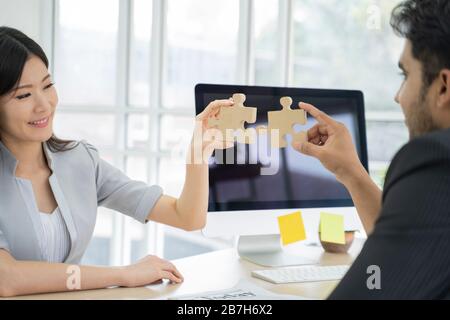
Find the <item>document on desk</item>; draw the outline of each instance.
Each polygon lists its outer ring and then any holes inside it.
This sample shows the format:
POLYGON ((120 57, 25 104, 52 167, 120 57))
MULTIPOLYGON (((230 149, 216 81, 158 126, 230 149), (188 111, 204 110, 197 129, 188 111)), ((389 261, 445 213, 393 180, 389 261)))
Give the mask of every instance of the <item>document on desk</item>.
POLYGON ((307 300, 307 298, 299 296, 281 294, 277 294, 257 286, 250 282, 245 280, 241 280, 238 284, 231 288, 223 290, 206 292, 194 294, 167 298, 170 300, 307 300))

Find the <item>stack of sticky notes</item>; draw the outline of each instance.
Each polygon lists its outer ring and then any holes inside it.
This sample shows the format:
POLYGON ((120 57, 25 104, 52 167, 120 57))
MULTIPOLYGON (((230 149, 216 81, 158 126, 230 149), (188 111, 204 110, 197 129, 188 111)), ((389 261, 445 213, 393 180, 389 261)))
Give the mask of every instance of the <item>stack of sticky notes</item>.
POLYGON ((340 215, 321 212, 320 217, 320 222, 319 227, 320 237, 323 242, 335 243, 340 244, 345 244, 344 216, 340 215))
MULTIPOLYGON (((296 242, 301 241, 306 239, 306 235, 305 228, 301 212, 297 211, 290 214, 278 216, 278 222, 281 238, 283 245, 287 245, 296 242)), ((340 244, 345 244, 344 216, 342 215, 328 213, 322 212, 320 215, 320 220, 319 229, 321 241, 326 242, 340 244)))
POLYGON ((282 243, 285 245, 299 241, 305 240, 306 236, 305 229, 301 213, 302 212, 298 211, 287 215, 279 216, 278 219, 278 223, 280 231, 282 243))

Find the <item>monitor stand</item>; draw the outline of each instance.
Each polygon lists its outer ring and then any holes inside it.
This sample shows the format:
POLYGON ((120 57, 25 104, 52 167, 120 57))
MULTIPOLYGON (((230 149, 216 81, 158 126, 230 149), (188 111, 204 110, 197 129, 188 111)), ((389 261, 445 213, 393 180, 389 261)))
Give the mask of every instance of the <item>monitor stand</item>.
POLYGON ((301 265, 314 264, 315 262, 297 255, 287 254, 282 248, 279 234, 273 234, 271 235, 262 235, 240 236, 238 242, 237 250, 240 257, 256 264, 267 267, 275 267, 301 265))

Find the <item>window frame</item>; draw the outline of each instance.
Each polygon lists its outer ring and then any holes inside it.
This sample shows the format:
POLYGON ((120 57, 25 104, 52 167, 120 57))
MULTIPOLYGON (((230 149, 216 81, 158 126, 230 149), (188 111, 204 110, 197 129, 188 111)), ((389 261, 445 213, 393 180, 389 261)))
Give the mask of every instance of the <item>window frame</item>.
MULTIPOLYGON (((149 184, 158 184, 159 161, 170 155, 169 151, 160 147, 160 118, 164 115, 172 115, 190 117, 194 116, 194 105, 190 108, 162 108, 163 73, 166 61, 167 43, 166 33, 168 3, 164 0, 153 0, 150 60, 150 99, 148 107, 142 108, 128 105, 130 52, 131 46, 131 31, 133 24, 133 0, 119 0, 119 18, 117 56, 117 93, 114 107, 63 105, 59 106, 58 113, 103 113, 114 114, 116 123, 115 138, 115 147, 102 149, 113 156, 114 164, 124 171, 126 156, 144 156, 147 161, 147 180, 149 184), (127 147, 127 116, 131 114, 144 114, 148 116, 149 138, 145 149, 138 150, 127 147)), ((236 82, 248 85, 254 84, 254 41, 253 28, 255 0, 239 0, 240 13, 239 18, 236 71, 235 76, 236 82)), ((279 49, 276 56, 281 68, 278 81, 279 86, 288 86, 292 84, 292 71, 293 61, 292 56, 293 0, 278 0, 279 13, 278 26, 280 34, 279 49)), ((59 0, 41 1, 41 33, 42 44, 48 55, 52 74, 54 70, 55 41, 58 30, 58 9, 59 0)), ((111 265, 121 265, 130 263, 130 250, 131 243, 126 221, 124 215, 116 214, 114 218, 111 242, 111 265)), ((162 256, 164 249, 164 230, 162 226, 150 221, 144 228, 145 251, 162 256)), ((399 108, 399 112, 371 111, 366 112, 366 123, 371 123, 391 121, 397 123, 403 123, 403 115, 399 108)), ((388 162, 369 162, 369 166, 378 170, 389 164, 388 162)), ((184 235, 180 232, 179 237, 192 241, 192 233, 184 235)), ((215 242, 204 238, 203 243, 215 242)))

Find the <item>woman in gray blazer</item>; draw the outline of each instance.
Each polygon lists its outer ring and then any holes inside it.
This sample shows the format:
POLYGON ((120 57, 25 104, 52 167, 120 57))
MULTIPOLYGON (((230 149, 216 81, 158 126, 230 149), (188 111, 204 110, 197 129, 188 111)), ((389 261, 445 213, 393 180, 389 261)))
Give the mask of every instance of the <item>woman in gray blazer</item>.
MULTIPOLYGON (((164 195, 160 186, 151 186, 130 179, 119 170, 101 159, 96 148, 85 141, 66 141, 54 137, 52 124, 58 101, 57 93, 48 71, 48 60, 41 47, 31 39, 16 29, 0 27, 0 296, 10 296, 36 293, 124 286, 129 287, 142 286, 163 279, 178 283, 184 279, 173 264, 154 256, 147 256, 135 264, 123 267, 98 267, 78 265, 92 237, 97 215, 97 207, 102 206, 116 210, 143 223, 150 220, 186 230, 201 229, 205 224, 208 201, 208 170, 207 159, 215 148, 228 147, 219 142, 209 141, 196 134, 192 140, 186 166, 186 175, 183 191, 178 199, 164 195)), ((220 100, 212 102, 196 119, 196 131, 201 133, 207 129, 207 119, 216 115, 221 108, 233 105, 233 100, 220 100)))

